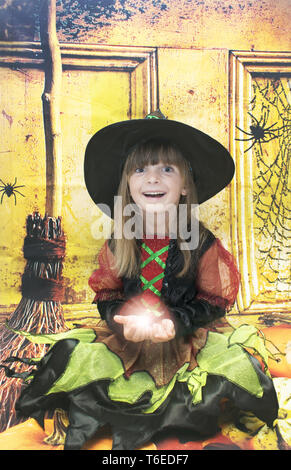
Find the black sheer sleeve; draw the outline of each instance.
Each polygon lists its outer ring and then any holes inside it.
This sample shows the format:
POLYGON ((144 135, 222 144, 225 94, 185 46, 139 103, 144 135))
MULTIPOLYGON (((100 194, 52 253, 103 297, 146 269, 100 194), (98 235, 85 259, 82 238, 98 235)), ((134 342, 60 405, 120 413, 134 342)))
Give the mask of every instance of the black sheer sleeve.
POLYGON ((193 333, 198 328, 203 327, 223 316, 230 311, 234 303, 239 289, 240 277, 234 258, 222 245, 220 240, 216 239, 206 251, 205 251, 198 264, 197 275, 195 285, 196 294, 194 298, 182 305, 178 305, 171 308, 176 327, 177 335, 185 335, 193 333))
POLYGON ((195 300, 190 303, 185 305, 182 307, 175 307, 170 309, 172 314, 175 325, 176 333, 176 337, 189 335, 194 333, 198 328, 204 327, 212 322, 225 315, 225 309, 221 308, 222 307, 212 305, 206 301, 201 299, 202 300, 195 300))
POLYGON ((106 300, 102 301, 97 301, 97 305, 100 316, 102 320, 106 321, 107 325, 111 329, 113 333, 115 333, 119 335, 123 335, 123 325, 116 323, 113 319, 114 316, 117 315, 124 304, 124 300, 106 300))

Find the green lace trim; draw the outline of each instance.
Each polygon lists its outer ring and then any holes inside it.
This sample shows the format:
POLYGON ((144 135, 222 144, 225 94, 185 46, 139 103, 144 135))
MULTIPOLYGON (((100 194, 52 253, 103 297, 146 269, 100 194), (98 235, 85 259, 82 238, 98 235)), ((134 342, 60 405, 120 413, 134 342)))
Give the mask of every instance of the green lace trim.
MULTIPOLYGON (((166 246, 155 252, 143 242, 142 245, 141 245, 150 256, 144 261, 141 264, 141 269, 143 268, 152 261, 155 260, 164 270, 166 266, 166 263, 162 261, 159 257, 159 256, 169 249, 169 245, 166 246)), ((161 294, 159 290, 155 288, 153 284, 164 277, 164 272, 158 275, 151 280, 149 281, 145 279, 143 275, 140 275, 140 278, 143 284, 142 286, 142 290, 146 290, 149 289, 154 293, 159 296, 161 296, 161 294)))

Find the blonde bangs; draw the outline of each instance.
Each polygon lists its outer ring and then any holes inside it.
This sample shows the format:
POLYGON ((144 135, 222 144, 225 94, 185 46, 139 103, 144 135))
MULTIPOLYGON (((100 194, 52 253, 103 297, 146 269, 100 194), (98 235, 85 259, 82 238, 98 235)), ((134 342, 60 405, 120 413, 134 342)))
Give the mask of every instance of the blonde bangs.
POLYGON ((189 172, 189 167, 188 163, 183 156, 181 152, 175 145, 168 142, 162 142, 154 140, 150 140, 136 146, 130 153, 127 158, 124 168, 128 178, 129 178, 136 168, 142 168, 151 165, 155 165, 160 163, 177 166, 182 176, 189 172))

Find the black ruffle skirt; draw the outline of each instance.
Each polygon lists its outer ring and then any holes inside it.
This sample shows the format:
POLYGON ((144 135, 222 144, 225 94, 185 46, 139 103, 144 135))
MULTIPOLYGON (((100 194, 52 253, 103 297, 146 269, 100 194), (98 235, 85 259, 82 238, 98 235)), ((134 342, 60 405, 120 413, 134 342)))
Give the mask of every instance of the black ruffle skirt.
MULTIPOLYGON (((124 400, 113 399, 108 394, 112 378, 92 380, 81 386, 71 386, 69 391, 53 389, 54 384, 63 377, 70 366, 71 356, 80 342, 76 339, 64 339, 57 342, 41 360, 37 366, 32 380, 24 389, 16 405, 17 413, 24 418, 34 417, 43 427, 45 413, 60 408, 67 412, 69 421, 64 448, 66 450, 79 450, 103 425, 110 425, 112 432, 114 450, 133 450, 154 439, 158 433, 175 430, 176 434, 188 432, 196 439, 211 436, 219 431, 219 420, 221 413, 221 401, 227 399, 236 409, 251 412, 271 427, 278 414, 278 402, 272 380, 262 370, 261 364, 252 356, 246 352, 250 366, 258 378, 262 393, 258 396, 233 382, 225 376, 208 373, 206 380, 201 389, 201 396, 197 402, 193 403, 193 393, 189 393, 189 382, 176 380, 174 385, 165 398, 153 412, 145 413, 151 404, 152 390, 145 389, 134 402, 128 403, 124 400)), ((75 371, 77 382, 77 376, 81 369, 75 371)), ((74 382, 74 373, 71 378, 74 382)))

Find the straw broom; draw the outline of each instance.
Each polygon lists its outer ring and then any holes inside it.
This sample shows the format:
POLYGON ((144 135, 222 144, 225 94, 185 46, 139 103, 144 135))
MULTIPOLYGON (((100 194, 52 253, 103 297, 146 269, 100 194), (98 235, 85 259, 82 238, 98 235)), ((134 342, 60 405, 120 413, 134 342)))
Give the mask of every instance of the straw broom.
MULTIPOLYGON (((45 83, 42 97, 46 152, 46 206, 44 218, 37 211, 26 218, 26 235, 23 249, 25 258, 27 262, 22 279, 22 298, 19 304, 8 320, 7 325, 0 328, 0 361, 2 365, 9 356, 17 356, 23 358, 42 357, 47 350, 47 346, 33 344, 23 337, 12 332, 9 328, 27 331, 34 333, 54 333, 67 330, 65 323, 61 304, 64 292, 62 277, 63 260, 65 256, 65 241, 60 214, 62 201, 61 133, 59 101, 60 97, 62 70, 61 57, 56 31, 56 0, 42 0, 40 10, 40 21, 41 39, 45 68, 45 83)), ((23 387, 23 381, 7 377, 8 369, 4 367, 0 371, 0 401, 1 405, 0 420, 0 432, 22 421, 16 416, 15 404, 23 387)), ((32 369, 16 362, 9 364, 17 374, 32 369)))

